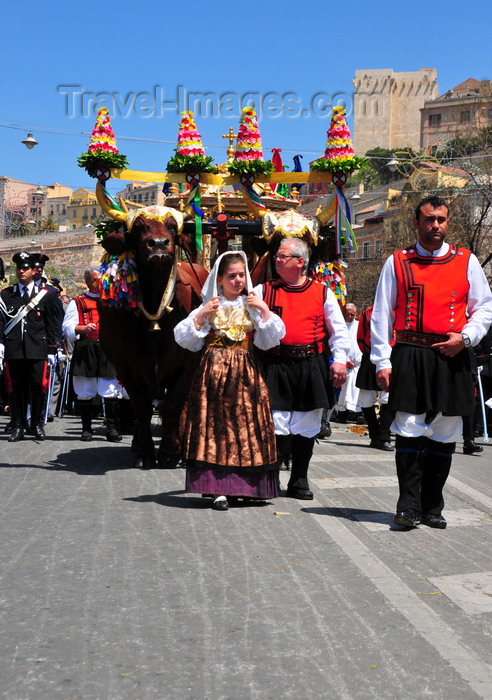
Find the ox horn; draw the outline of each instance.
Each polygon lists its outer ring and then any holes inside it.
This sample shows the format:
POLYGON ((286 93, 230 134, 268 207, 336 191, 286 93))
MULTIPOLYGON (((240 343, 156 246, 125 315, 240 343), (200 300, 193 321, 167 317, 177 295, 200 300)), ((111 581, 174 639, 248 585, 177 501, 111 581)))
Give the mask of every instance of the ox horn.
POLYGON ((333 201, 326 207, 322 209, 318 208, 315 215, 318 219, 322 225, 324 225, 335 215, 336 203, 334 198, 333 201))
POLYGON ((118 206, 115 200, 106 191, 99 180, 96 186, 96 195, 98 203, 106 214, 116 221, 128 224, 128 213, 118 208, 117 210, 114 205, 118 206))

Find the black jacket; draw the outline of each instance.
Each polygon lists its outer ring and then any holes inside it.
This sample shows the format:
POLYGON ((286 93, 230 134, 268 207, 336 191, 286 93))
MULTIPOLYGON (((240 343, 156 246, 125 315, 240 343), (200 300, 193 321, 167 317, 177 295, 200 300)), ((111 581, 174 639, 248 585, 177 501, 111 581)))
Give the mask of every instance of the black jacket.
MULTIPOLYGON (((47 355, 55 353, 55 326, 53 308, 53 296, 50 292, 46 293, 35 308, 30 310, 24 318, 15 325, 7 336, 4 332, 5 327, 20 308, 24 306, 19 290, 19 285, 17 284, 6 288, 0 292, 0 296, 6 308, 8 315, 0 308, 0 335, 1 341, 5 346, 5 359, 46 359, 47 355)), ((33 295, 37 295, 42 291, 34 285, 33 295)))

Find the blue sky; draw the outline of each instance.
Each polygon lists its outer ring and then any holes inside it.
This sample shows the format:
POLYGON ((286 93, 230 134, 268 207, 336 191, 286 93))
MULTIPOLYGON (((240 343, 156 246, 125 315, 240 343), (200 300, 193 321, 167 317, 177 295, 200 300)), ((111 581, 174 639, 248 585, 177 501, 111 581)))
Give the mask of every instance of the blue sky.
MULTIPOLYGON (((69 0, 38 3, 19 1, 2 7, 0 131, 0 174, 47 186, 55 181, 74 187, 93 187, 94 183, 76 163, 77 156, 87 149, 88 137, 95 120, 90 95, 108 94, 121 113, 112 119, 120 152, 126 154, 134 170, 163 171, 174 149, 184 93, 211 93, 222 116, 195 116, 207 153, 217 162, 224 162, 226 141, 220 137, 232 127, 237 130, 239 120, 232 107, 245 93, 255 93, 270 112, 263 115, 260 122, 265 157, 270 157, 270 148, 283 148, 284 163, 292 167, 292 155, 304 154, 304 164, 324 150, 330 113, 326 104, 341 95, 352 96, 352 80, 357 69, 391 68, 397 72, 433 67, 437 70, 440 93, 469 78, 492 79, 490 41, 492 22, 486 3, 470 0, 466 3, 439 0, 392 3, 379 0, 372 2, 260 2, 158 3, 154 2, 76 3, 69 0), (30 129, 40 144, 29 152, 21 143, 30 129), (155 110, 153 104, 155 94, 159 98, 155 110)), ((110 190, 121 189, 121 184, 112 180, 110 190)))

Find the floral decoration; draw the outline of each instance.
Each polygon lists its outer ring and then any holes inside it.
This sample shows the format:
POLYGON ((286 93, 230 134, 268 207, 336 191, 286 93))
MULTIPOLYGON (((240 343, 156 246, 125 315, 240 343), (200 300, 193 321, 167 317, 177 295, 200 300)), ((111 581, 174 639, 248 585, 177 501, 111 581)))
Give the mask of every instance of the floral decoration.
POLYGON ((86 170, 91 177, 97 177, 99 169, 104 168, 109 170, 112 168, 122 169, 128 167, 128 162, 126 157, 118 152, 115 135, 111 123, 107 106, 99 109, 95 125, 92 131, 87 152, 78 157, 78 165, 86 170))

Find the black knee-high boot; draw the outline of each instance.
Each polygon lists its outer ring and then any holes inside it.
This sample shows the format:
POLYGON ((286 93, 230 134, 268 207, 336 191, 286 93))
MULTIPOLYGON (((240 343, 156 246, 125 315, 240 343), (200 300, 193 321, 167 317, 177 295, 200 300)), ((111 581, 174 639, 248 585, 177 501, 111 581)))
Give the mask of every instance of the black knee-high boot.
POLYGON ((122 439, 118 426, 118 399, 104 399, 105 412, 106 416, 106 440, 113 442, 120 442, 122 439))
POLYGON ((81 420, 82 422, 82 428, 81 441, 92 441, 92 417, 93 407, 92 400, 80 400, 79 398, 78 402, 81 420))
POLYGON ((43 424, 44 420, 42 414, 46 399, 45 394, 35 394, 33 393, 31 401, 31 427, 33 435, 39 440, 44 440, 46 436, 44 431, 43 424))
POLYGON ((292 437, 289 433, 289 435, 276 435, 276 443, 279 469, 289 471, 291 467, 291 447, 292 437))
POLYGON ((443 489, 449 474, 452 460, 452 456, 455 450, 456 443, 441 443, 427 438, 424 447, 424 461, 422 479, 421 497, 422 511, 424 515, 440 515, 444 506, 443 489))
POLYGON ((370 406, 372 407, 362 408, 362 412, 367 423, 369 435, 371 442, 377 443, 381 440, 380 435, 380 428, 378 419, 376 413, 375 406, 370 406))
POLYGON ((407 438, 397 435, 395 440, 396 456, 396 467, 399 485, 399 497, 396 508, 397 512, 401 512, 412 510, 417 514, 421 513, 421 491, 423 464, 424 458, 422 450, 422 445, 423 439, 419 437, 415 438, 407 438))
POLYGON ((9 394, 8 397, 10 408, 12 431, 10 434, 8 441, 11 442, 21 441, 24 437, 25 410, 22 392, 14 392, 9 394))
POLYGON ((308 478, 307 478, 309 463, 313 453, 315 438, 308 438, 301 435, 292 435, 292 470, 287 489, 287 495, 306 500, 312 500, 313 495, 309 488, 308 478))
POLYGON ((388 404, 381 404, 380 409, 379 422, 380 438, 382 442, 391 442, 390 428, 395 416, 395 412, 389 409, 388 404))

